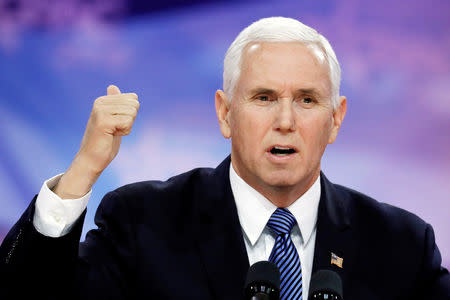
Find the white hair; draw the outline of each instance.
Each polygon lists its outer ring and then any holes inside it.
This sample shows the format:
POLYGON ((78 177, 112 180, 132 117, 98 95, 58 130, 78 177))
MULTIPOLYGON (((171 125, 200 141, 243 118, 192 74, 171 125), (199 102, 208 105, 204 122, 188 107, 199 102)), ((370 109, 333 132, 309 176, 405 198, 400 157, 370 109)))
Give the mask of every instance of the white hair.
POLYGON ((223 84, 224 91, 230 102, 233 97, 236 84, 240 76, 243 51, 248 44, 258 42, 299 42, 309 47, 319 60, 325 60, 329 67, 329 73, 331 85, 331 98, 334 108, 337 108, 339 100, 339 93, 341 70, 335 54, 328 40, 314 29, 294 19, 282 17, 271 17, 261 19, 253 23, 240 32, 239 34, 227 50, 224 61, 223 84))

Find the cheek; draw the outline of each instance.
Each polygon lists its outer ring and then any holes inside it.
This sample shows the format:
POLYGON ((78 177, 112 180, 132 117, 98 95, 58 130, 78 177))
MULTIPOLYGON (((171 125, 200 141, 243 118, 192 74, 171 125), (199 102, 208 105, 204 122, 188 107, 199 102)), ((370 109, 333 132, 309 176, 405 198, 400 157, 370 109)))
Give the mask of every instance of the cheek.
POLYGON ((233 148, 238 149, 246 148, 245 147, 245 143, 249 141, 247 135, 246 137, 247 129, 249 126, 248 121, 245 117, 245 115, 243 115, 241 110, 238 109, 233 111, 233 113, 230 117, 231 141, 232 139, 233 148))
POLYGON ((238 138, 242 139, 240 141, 244 143, 250 141, 260 138, 264 131, 265 125, 265 121, 263 121, 268 119, 266 114, 261 114, 258 110, 252 109, 246 109, 241 107, 241 108, 235 110, 231 117, 230 122, 231 127, 232 131, 232 137, 238 138))
POLYGON ((303 118, 301 122, 301 134, 303 139, 306 144, 307 148, 311 148, 314 153, 322 153, 328 143, 328 141, 331 131, 331 127, 332 121, 330 116, 321 114, 312 114, 303 118))
POLYGON ((230 124, 231 130, 231 136, 234 146, 245 152, 252 152, 258 149, 262 143, 267 132, 267 128, 269 123, 267 115, 260 112, 256 109, 246 110, 241 108, 233 112, 230 124))

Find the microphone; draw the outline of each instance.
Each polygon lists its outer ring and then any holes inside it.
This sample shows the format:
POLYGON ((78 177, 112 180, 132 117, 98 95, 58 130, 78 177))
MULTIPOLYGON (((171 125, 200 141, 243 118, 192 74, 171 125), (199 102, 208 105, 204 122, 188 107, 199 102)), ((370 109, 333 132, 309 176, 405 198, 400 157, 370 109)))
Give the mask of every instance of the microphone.
POLYGON ((319 270, 313 275, 311 280, 308 300, 343 300, 342 282, 340 276, 336 272, 329 270, 319 270))
POLYGON ((254 264, 250 267, 248 271, 246 280, 244 294, 245 292, 245 299, 256 300, 278 300, 280 291, 280 273, 276 265, 270 262, 266 261, 261 261, 254 264))

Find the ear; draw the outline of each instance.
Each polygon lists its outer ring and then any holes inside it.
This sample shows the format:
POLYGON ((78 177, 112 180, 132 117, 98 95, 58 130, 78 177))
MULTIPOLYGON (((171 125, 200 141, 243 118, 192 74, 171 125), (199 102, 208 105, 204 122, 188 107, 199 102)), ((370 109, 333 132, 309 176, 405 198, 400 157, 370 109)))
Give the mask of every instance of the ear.
POLYGON ((339 104, 337 108, 333 111, 333 122, 329 138, 328 143, 331 144, 335 141, 340 128, 346 114, 347 108, 347 101, 345 96, 340 96, 339 100, 339 104))
POLYGON ((231 129, 230 127, 228 115, 230 107, 230 103, 227 98, 226 94, 221 90, 217 90, 215 94, 215 104, 216 114, 218 119, 221 132, 223 136, 227 139, 231 137, 231 129))

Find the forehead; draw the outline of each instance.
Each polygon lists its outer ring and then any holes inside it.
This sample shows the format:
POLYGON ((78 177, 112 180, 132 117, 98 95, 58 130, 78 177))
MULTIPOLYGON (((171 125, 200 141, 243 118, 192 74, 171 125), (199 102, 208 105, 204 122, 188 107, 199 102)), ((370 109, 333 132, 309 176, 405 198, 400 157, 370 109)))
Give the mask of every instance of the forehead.
POLYGON ((308 46, 298 42, 261 42, 257 43, 251 43, 244 48, 241 64, 241 72, 236 88, 249 89, 259 86, 279 90, 312 88, 316 89, 325 96, 329 95, 331 91, 331 87, 328 64, 324 58, 322 51, 314 45, 308 46))

